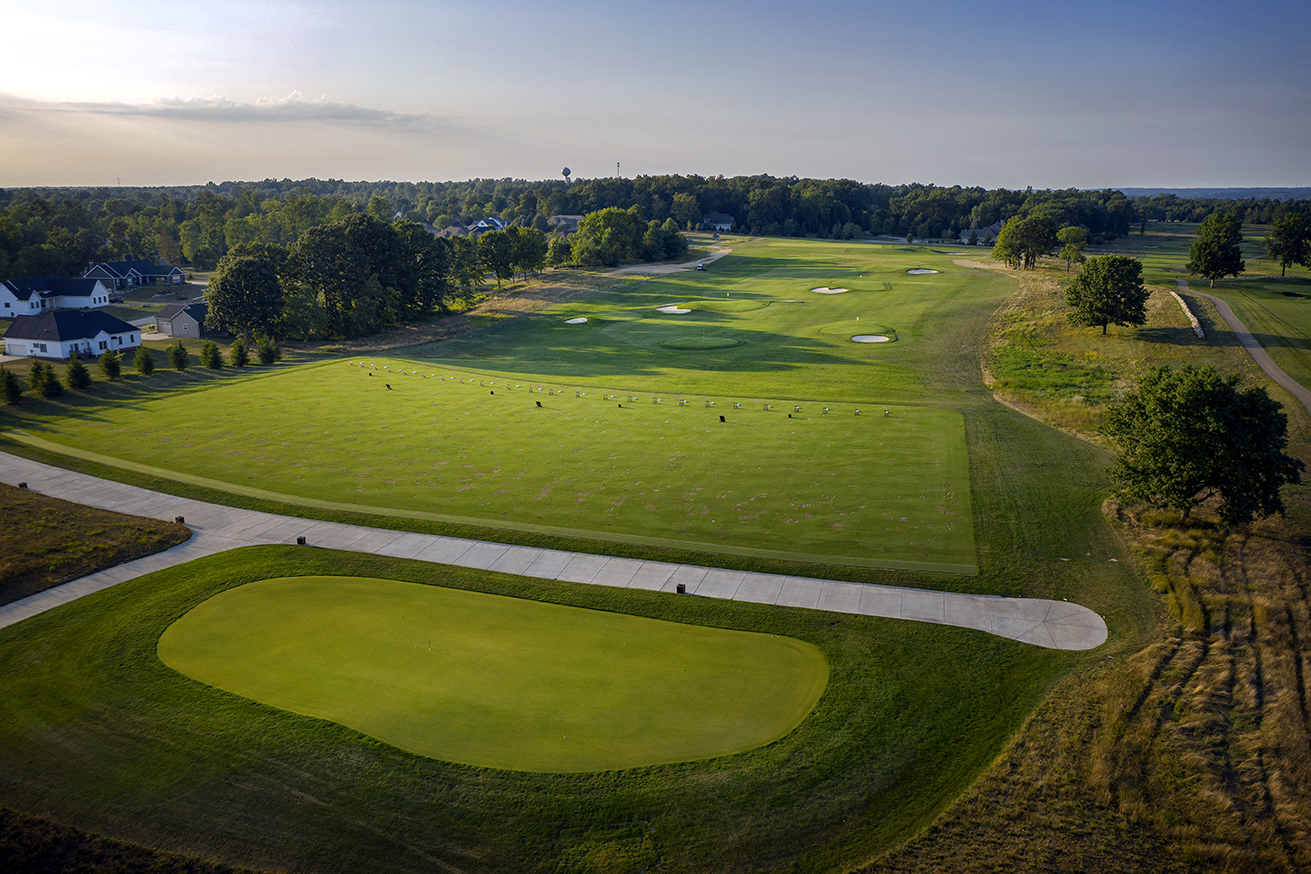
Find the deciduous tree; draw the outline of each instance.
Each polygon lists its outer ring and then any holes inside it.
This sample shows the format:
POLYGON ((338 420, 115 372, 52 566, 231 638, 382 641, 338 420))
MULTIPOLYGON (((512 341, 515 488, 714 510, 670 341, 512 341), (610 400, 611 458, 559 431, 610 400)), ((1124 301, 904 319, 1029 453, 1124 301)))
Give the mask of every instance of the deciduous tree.
POLYGON ((492 230, 483 233, 477 240, 477 253, 481 265, 495 276, 499 289, 503 280, 512 278, 515 251, 514 242, 506 231, 492 230))
POLYGON ((1051 252, 1055 245, 1057 238, 1054 222, 1046 215, 1034 215, 1027 217, 1014 217, 1007 221, 998 235, 994 247, 992 257, 1016 268, 1030 269, 1035 267, 1039 258, 1051 252))
POLYGON ((1063 245, 1058 256, 1067 262, 1067 273, 1070 272, 1072 263, 1082 263, 1086 260, 1083 251, 1087 245, 1087 233, 1084 228, 1076 226, 1068 226, 1060 230, 1057 235, 1057 241, 1063 245))
POLYGON ((1101 326, 1103 335, 1107 333, 1107 324, 1127 325, 1140 325, 1146 322, 1146 303, 1149 293, 1142 284, 1141 277, 1142 264, 1137 259, 1119 255, 1107 255, 1090 260, 1067 288, 1067 303, 1075 309, 1068 317, 1072 324, 1090 326, 1101 326))
POLYGON ((1287 419, 1280 404, 1270 398, 1262 387, 1239 390, 1240 376, 1222 376, 1212 367, 1184 366, 1177 371, 1164 366, 1149 371, 1130 395, 1107 411, 1101 431, 1116 441, 1123 451, 1109 473, 1123 495, 1156 506, 1178 509, 1185 521, 1193 508, 1214 496, 1220 499, 1219 516, 1228 524, 1240 523, 1284 511, 1280 487, 1300 481, 1304 463, 1282 452, 1287 444, 1287 419))
POLYGON ((1191 244, 1186 268, 1191 274, 1208 278, 1213 289, 1215 280, 1227 275, 1238 276, 1246 267, 1241 255, 1240 245, 1243 239, 1241 232, 1241 222, 1237 216, 1221 213, 1213 213, 1199 225, 1196 240, 1191 244))
POLYGON ((1299 213, 1290 212, 1282 216, 1275 222, 1270 235, 1265 242, 1269 256, 1281 264, 1281 277, 1286 275, 1287 266, 1291 264, 1311 265, 1311 225, 1306 216, 1299 213))
POLYGON ((266 332, 271 330, 283 309, 283 290, 279 274, 279 259, 269 252, 254 252, 249 254, 227 254, 220 262, 215 275, 204 292, 207 308, 206 322, 209 327, 239 333, 255 331, 266 332))

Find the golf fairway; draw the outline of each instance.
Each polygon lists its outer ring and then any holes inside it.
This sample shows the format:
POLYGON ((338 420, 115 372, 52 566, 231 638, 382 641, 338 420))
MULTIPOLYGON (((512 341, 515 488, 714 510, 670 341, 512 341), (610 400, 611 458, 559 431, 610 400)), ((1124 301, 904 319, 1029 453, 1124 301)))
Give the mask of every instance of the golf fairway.
POLYGON ((165 629, 157 649, 163 663, 198 681, 285 710, 333 721, 419 755, 470 765, 540 772, 594 771, 692 760, 746 751, 788 734, 813 708, 827 684, 828 666, 815 646, 791 638, 710 628, 440 587, 378 579, 320 576, 271 579, 230 589, 203 602, 165 629))

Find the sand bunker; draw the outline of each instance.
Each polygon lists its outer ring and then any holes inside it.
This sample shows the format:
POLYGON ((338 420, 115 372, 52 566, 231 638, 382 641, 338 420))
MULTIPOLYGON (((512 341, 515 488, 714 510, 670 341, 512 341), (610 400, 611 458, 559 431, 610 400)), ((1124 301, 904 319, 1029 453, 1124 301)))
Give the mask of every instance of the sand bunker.
POLYGON ((657 308, 658 312, 669 314, 684 314, 692 311, 688 308, 680 307, 677 303, 663 306, 657 308))
POLYGON ((850 290, 846 288, 832 288, 824 286, 822 287, 817 287, 810 290, 812 293, 827 294, 836 294, 845 293, 850 290))
POLYGON ((889 342, 890 338, 884 335, 870 334, 855 335, 850 340, 860 343, 878 343, 889 342))
POLYGON ((909 275, 917 275, 936 274, 940 271, 924 268, 917 268, 913 269, 910 269, 906 271, 909 275))
POLYGON ((585 317, 575 317, 577 318, 572 318, 565 321, 565 324, 571 324, 569 325, 586 323, 589 320, 585 317))

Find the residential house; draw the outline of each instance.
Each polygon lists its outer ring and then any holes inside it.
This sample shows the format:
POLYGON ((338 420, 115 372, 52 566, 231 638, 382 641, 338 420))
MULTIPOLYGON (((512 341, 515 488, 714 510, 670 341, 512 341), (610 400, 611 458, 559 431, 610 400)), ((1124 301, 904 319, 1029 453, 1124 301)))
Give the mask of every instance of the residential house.
POLYGON ((730 215, 724 214, 716 211, 712 211, 702 216, 702 225, 709 229, 719 231, 731 231, 734 223, 734 218, 730 215))
POLYGON ((182 269, 166 264, 156 265, 149 261, 141 260, 126 260, 124 261, 91 265, 83 277, 100 279, 117 290, 124 290, 143 285, 180 285, 186 280, 182 269))
POLYGON ((202 302, 182 304, 174 304, 167 306, 156 315, 156 332, 165 336, 197 339, 210 332, 204 325, 207 312, 207 304, 202 302))
POLYGON ((7 280, 0 284, 0 316, 8 317, 36 314, 45 311, 62 308, 75 309, 87 309, 108 305, 109 291, 98 279, 73 279, 56 276, 41 276, 21 279, 7 280))
POLYGON ((999 234, 1002 227, 1002 222, 998 221, 987 227, 965 229, 961 231, 959 238, 961 243, 968 243, 971 233, 975 234, 977 242, 981 244, 989 244, 993 242, 999 234))
POLYGON ((581 215, 561 215, 550 216, 547 221, 551 231, 559 233, 566 236, 577 232, 579 221, 584 217, 581 215))
POLYGON ((488 231, 493 230, 503 230, 507 227, 507 223, 495 216, 484 218, 466 227, 467 235, 477 238, 488 231))
POLYGON ((17 316, 4 335, 5 354, 55 359, 68 359, 74 356, 99 355, 107 351, 121 351, 139 346, 141 341, 141 329, 99 310, 59 310, 30 315, 17 316))

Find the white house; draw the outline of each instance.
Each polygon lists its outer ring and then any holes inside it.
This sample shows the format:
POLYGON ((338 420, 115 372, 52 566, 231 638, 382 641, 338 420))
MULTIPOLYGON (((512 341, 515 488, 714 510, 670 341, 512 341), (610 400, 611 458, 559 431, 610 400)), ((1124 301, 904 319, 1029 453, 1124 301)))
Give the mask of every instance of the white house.
POLYGON ((712 230, 721 231, 731 231, 734 223, 733 216, 717 212, 718 211, 712 211, 702 216, 702 225, 712 230))
POLYGON ((22 315, 31 315, 58 308, 87 309, 108 305, 109 290, 97 279, 72 279, 55 276, 41 276, 28 278, 6 280, 0 284, 0 316, 11 317, 22 315))
POLYGON ((121 351, 138 347, 141 341, 140 329, 99 310, 59 310, 30 315, 17 316, 4 335, 5 354, 54 359, 68 359, 74 356, 98 356, 107 351, 121 351))

